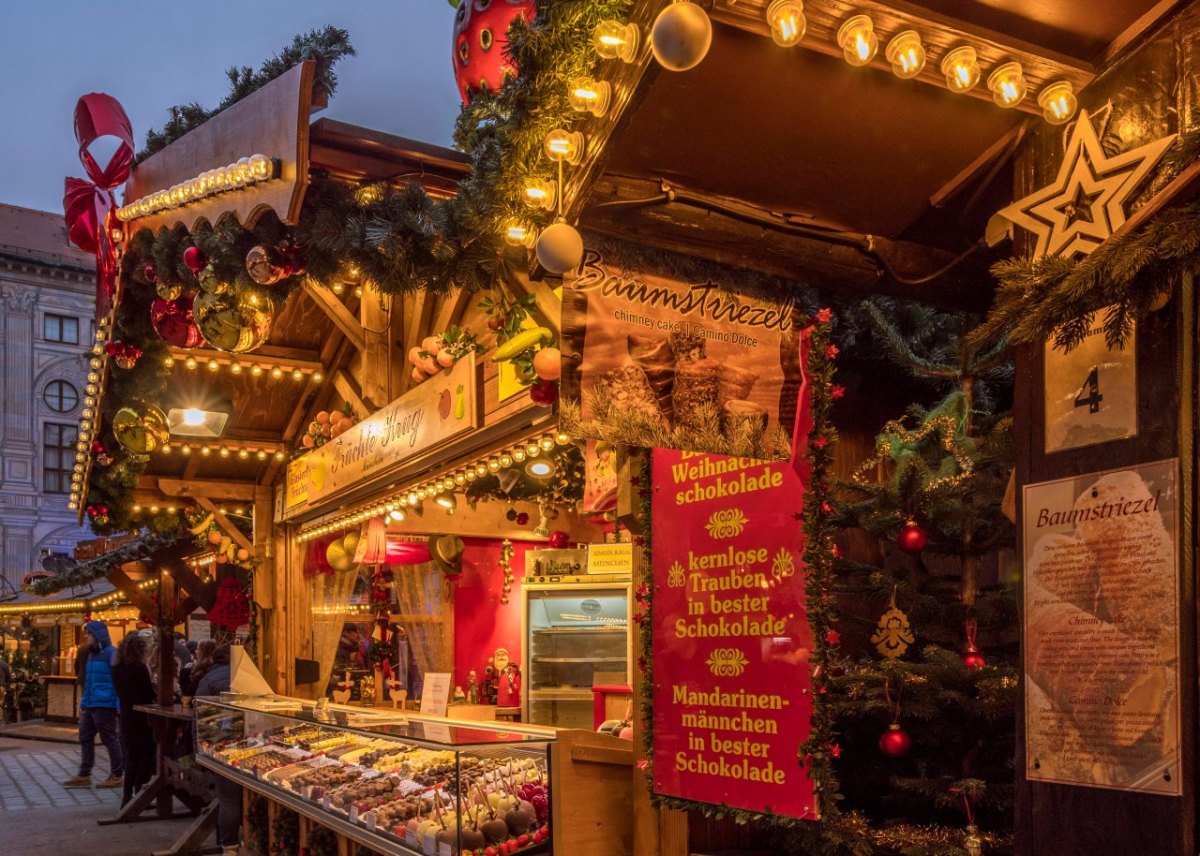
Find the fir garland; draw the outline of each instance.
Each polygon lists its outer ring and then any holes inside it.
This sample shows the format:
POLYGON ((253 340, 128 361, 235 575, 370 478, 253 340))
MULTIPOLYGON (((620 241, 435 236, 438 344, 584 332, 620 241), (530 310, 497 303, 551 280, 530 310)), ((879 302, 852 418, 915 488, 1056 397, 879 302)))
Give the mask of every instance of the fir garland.
POLYGON ((297 36, 275 56, 264 62, 257 72, 246 66, 228 68, 226 74, 230 82, 230 92, 215 109, 209 111, 196 102, 169 107, 170 119, 162 129, 147 131, 145 147, 136 154, 135 163, 139 163, 221 112, 306 60, 316 60, 313 88, 316 100, 327 99, 337 90, 337 77, 333 68, 341 58, 356 55, 346 30, 329 26, 297 36))
POLYGON ((31 592, 39 596, 47 596, 68 587, 79 587, 106 577, 113 570, 127 563, 139 561, 150 557, 160 550, 170 547, 185 540, 186 536, 176 531, 159 533, 150 533, 88 561, 77 564, 58 574, 36 580, 30 587, 31 592))

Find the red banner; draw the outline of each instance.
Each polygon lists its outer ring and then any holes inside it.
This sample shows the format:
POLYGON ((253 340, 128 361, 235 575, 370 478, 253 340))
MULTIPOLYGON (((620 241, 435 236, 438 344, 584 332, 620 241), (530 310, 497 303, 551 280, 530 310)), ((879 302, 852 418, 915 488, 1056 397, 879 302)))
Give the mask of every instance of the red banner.
POLYGON ((655 449, 653 461, 654 600, 653 605, 654 723, 654 790, 661 795, 815 820, 817 809, 813 786, 797 749, 809 736, 812 706, 809 661, 811 635, 806 616, 802 559, 804 540, 800 515, 806 482, 791 462, 773 462, 655 449))

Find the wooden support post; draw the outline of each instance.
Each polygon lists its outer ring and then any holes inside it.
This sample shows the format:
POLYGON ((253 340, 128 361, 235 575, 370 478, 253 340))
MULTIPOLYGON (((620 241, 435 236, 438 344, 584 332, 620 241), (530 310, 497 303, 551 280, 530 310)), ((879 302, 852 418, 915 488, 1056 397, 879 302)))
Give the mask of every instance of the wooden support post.
POLYGON ((158 668, 158 704, 167 706, 174 705, 174 683, 176 663, 174 653, 173 637, 175 616, 174 609, 177 592, 174 578, 170 571, 162 570, 159 575, 160 581, 158 596, 159 661, 158 668))
POLYGON ((329 290, 321 287, 310 287, 304 291, 354 346, 360 353, 364 351, 366 345, 364 331, 360 323, 341 300, 329 290))
POLYGON ((215 583, 202 581, 197 573, 181 558, 172 556, 163 562, 164 567, 169 570, 180 588, 189 595, 202 608, 207 612, 216 602, 216 588, 215 583))
POLYGON ((271 609, 276 602, 272 595, 275 575, 275 562, 278 555, 274 542, 274 505, 271 487, 259 485, 256 489, 253 518, 253 554, 259 563, 256 570, 253 597, 258 606, 264 609, 271 609))
POLYGON ((398 309, 400 298, 382 295, 373 289, 364 292, 360 305, 360 317, 364 335, 365 346, 362 352, 362 398, 372 410, 377 410, 392 400, 399 392, 399 360, 392 360, 392 316, 398 309))

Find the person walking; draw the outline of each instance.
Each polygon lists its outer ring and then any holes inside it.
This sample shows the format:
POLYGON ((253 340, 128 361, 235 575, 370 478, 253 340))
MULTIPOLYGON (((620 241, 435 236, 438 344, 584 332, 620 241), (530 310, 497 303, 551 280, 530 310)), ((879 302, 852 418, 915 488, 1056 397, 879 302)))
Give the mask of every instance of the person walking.
POLYGON ((122 805, 128 803, 135 793, 148 783, 153 773, 155 762, 155 740, 146 714, 134 708, 138 705, 155 704, 157 695, 146 659, 146 642, 139 634, 129 634, 120 643, 112 670, 112 678, 120 705, 119 719, 122 745, 125 758, 125 770, 122 805))
MULTIPOLYGON (((234 781, 222 775, 216 774, 215 786, 218 799, 217 843, 222 849, 222 856, 237 856, 239 849, 239 840, 242 823, 242 788, 234 781)), ((195 696, 217 696, 222 692, 229 691, 231 684, 231 653, 228 645, 221 645, 212 655, 211 665, 204 670, 196 683, 195 696)))
POLYGON ((92 784, 91 774, 95 757, 95 739, 98 734, 108 753, 110 773, 107 778, 98 783, 96 787, 113 788, 123 785, 124 759, 118 734, 118 700, 112 677, 112 664, 115 653, 106 624, 101 621, 92 620, 85 625, 84 641, 87 651, 80 708, 79 738, 81 746, 81 762, 78 775, 64 782, 64 787, 88 787, 92 784))

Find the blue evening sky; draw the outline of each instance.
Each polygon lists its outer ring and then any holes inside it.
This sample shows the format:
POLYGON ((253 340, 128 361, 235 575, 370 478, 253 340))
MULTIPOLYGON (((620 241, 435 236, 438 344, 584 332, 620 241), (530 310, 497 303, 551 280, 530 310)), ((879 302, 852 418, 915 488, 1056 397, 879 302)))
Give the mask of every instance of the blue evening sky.
POLYGON ((329 24, 346 28, 359 55, 343 60, 337 68, 340 86, 329 107, 319 115, 447 146, 460 103, 452 76, 451 39, 454 12, 445 0, 165 0, 0 0, 0 202, 60 212, 64 176, 83 176, 71 122, 76 98, 90 91, 106 92, 120 100, 131 119, 139 148, 148 129, 162 126, 168 106, 195 101, 211 108, 227 94, 226 68, 235 65, 257 66, 300 33, 329 24))

